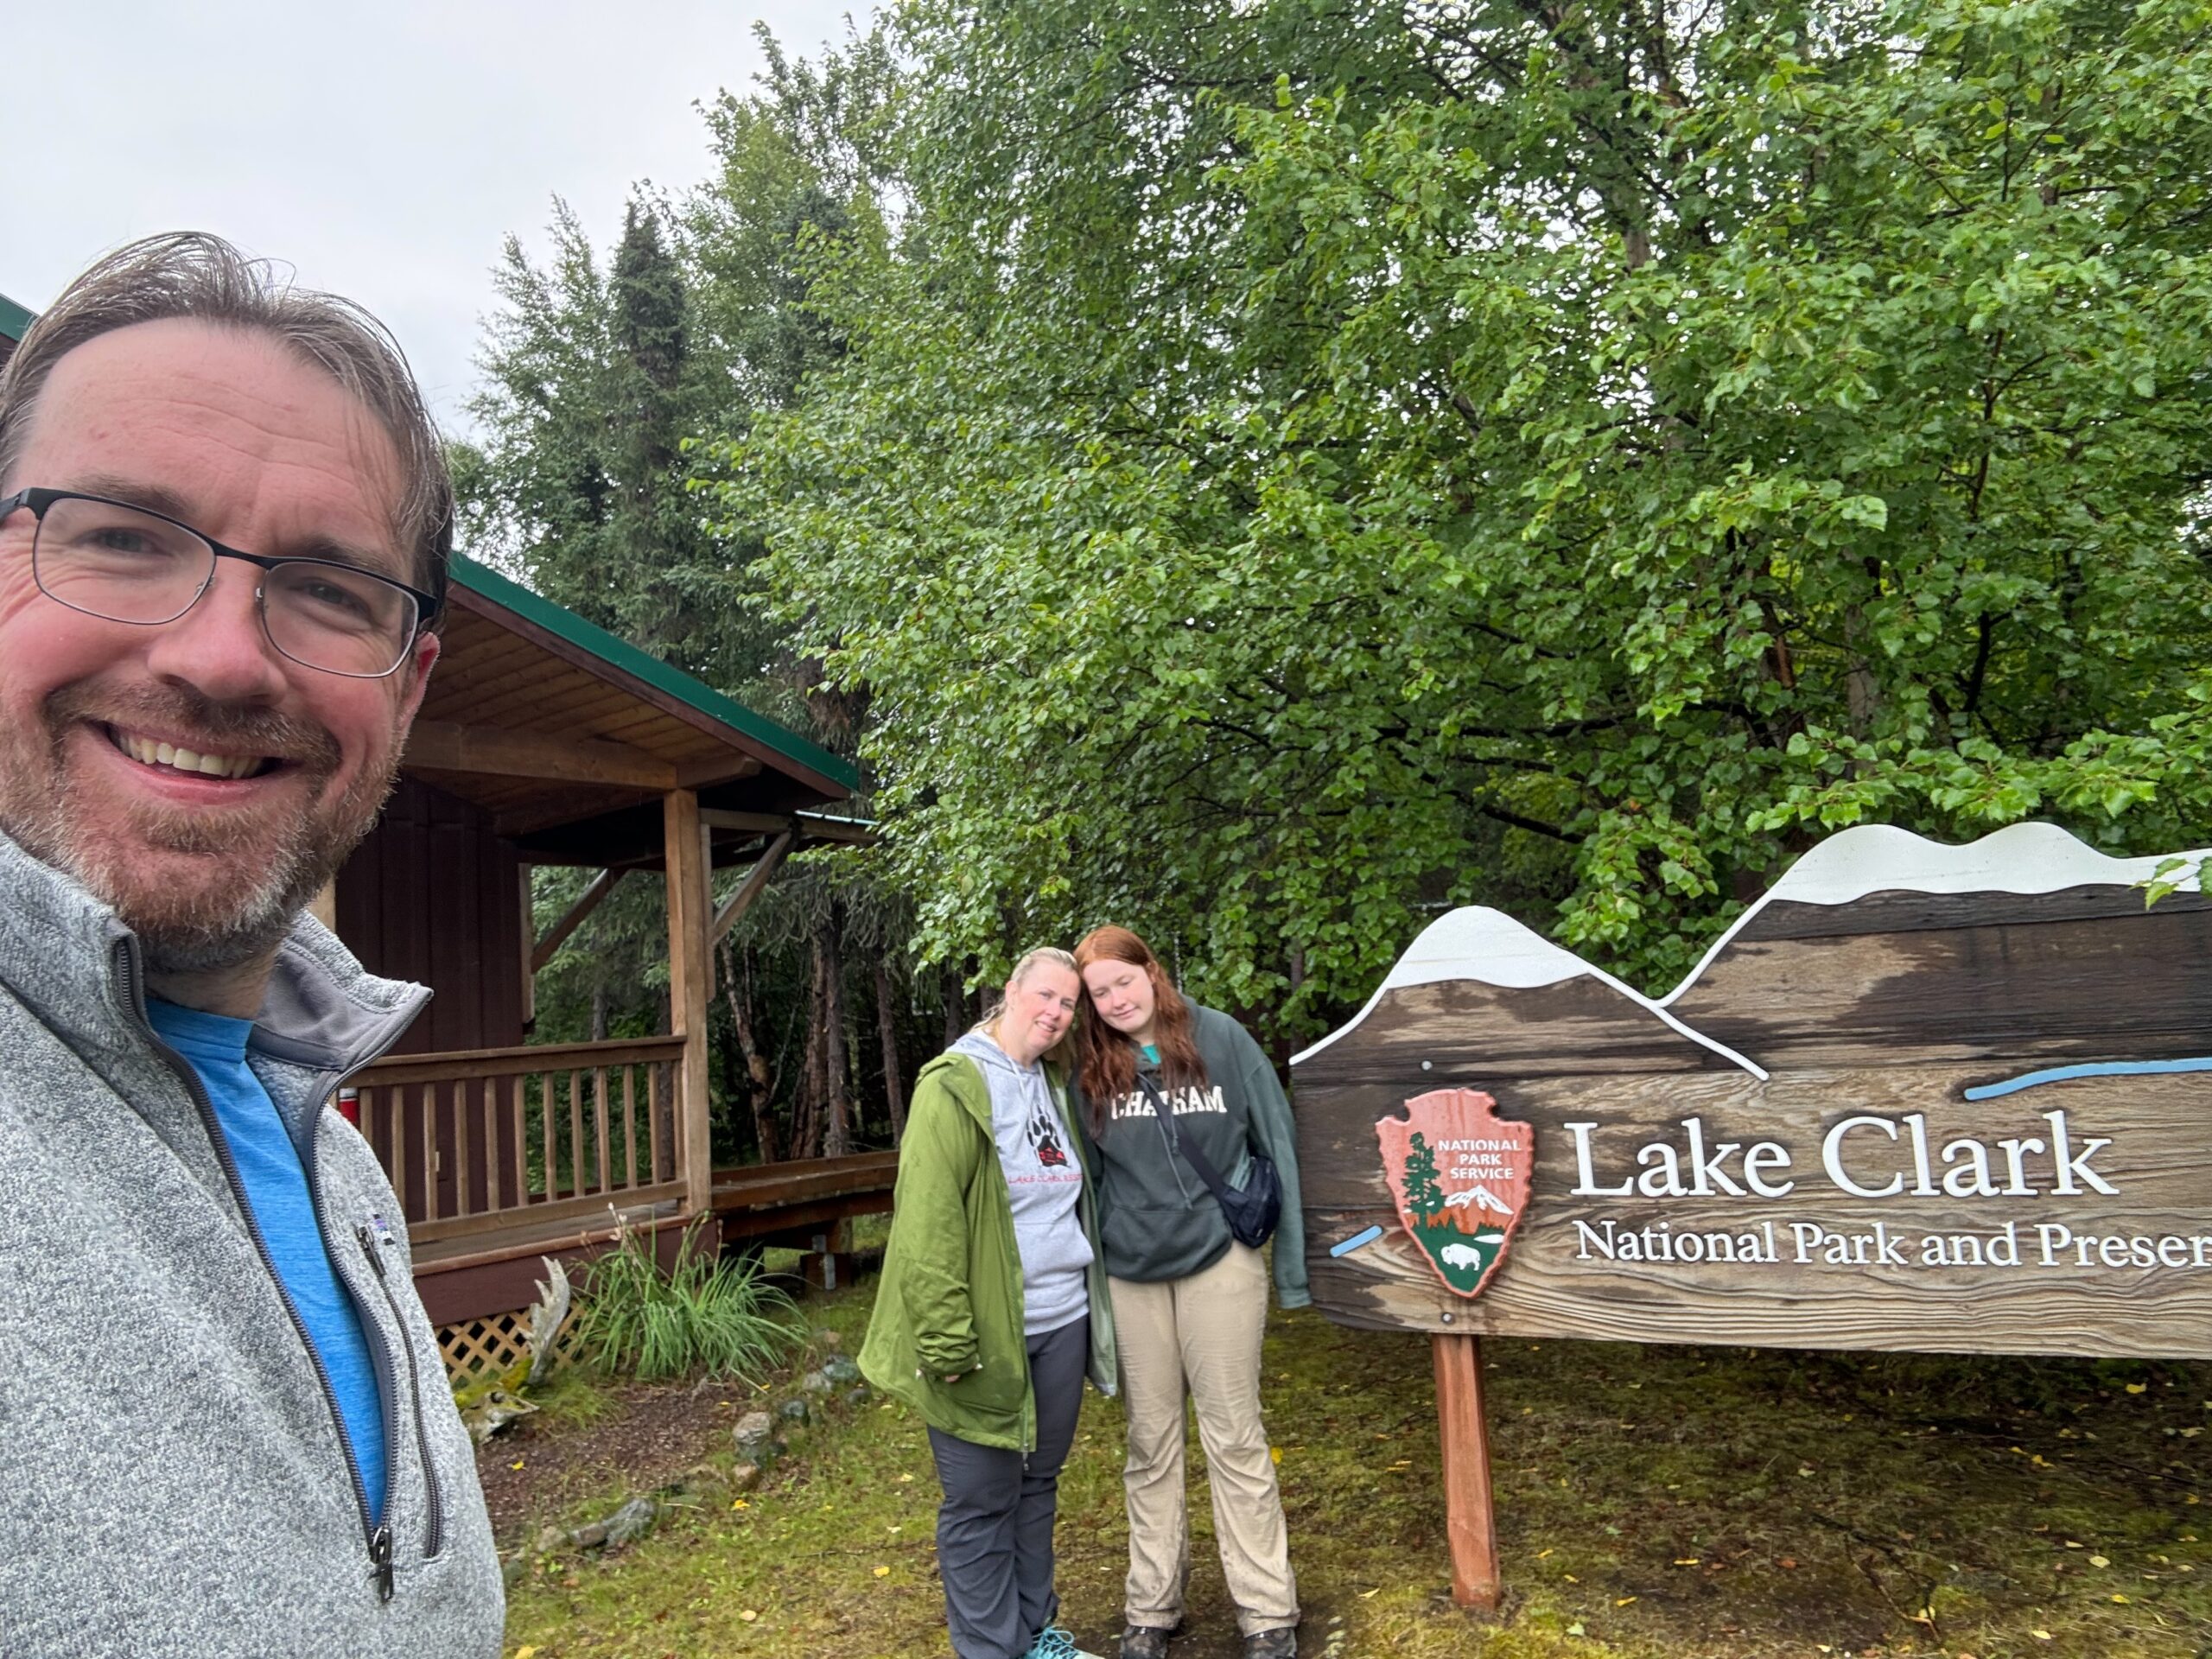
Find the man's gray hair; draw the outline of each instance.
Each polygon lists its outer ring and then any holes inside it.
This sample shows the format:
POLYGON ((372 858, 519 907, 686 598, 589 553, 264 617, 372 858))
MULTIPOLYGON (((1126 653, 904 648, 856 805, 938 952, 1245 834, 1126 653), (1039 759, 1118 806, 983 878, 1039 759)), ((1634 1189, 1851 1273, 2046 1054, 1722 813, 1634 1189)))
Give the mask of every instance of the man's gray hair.
POLYGON ((203 232, 152 236, 117 249, 90 267, 31 325, 0 377, 0 484, 10 477, 21 455, 40 392, 56 362, 74 347, 114 330, 145 322, 183 318, 265 334, 327 372, 380 420, 397 451, 404 474, 394 531, 402 547, 413 552, 418 580, 442 607, 454 528, 454 495, 442 445, 403 353, 385 326, 360 306, 340 297, 299 287, 271 261, 249 257, 226 240, 203 232))

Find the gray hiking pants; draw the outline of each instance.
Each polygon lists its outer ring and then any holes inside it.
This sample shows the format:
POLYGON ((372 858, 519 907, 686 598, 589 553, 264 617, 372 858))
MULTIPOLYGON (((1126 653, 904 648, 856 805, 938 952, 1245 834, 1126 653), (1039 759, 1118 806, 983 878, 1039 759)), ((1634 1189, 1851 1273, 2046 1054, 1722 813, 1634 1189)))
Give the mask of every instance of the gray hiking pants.
POLYGON ((1052 1543, 1058 1479, 1075 1433, 1089 1352, 1088 1314, 1051 1332, 1027 1338, 1027 1346, 1036 1421, 1036 1449, 1026 1457, 1016 1450, 978 1446, 931 1427, 928 1435, 944 1495, 937 1523, 938 1557, 953 1648, 959 1659, 1022 1659, 1056 1614, 1052 1543))

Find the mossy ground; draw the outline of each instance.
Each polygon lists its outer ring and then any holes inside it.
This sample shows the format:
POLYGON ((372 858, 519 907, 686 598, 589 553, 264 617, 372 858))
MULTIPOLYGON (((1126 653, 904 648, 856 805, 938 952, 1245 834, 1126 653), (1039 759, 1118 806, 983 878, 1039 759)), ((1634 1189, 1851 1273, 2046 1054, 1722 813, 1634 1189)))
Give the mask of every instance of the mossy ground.
MULTIPOLYGON (((2212 1491, 2199 1431, 2212 1424, 2212 1365, 1819 1354, 1491 1339, 1484 1349, 1507 1605, 1497 1620, 1475 1619, 1451 1605, 1429 1351, 1426 1339, 1351 1332, 1304 1312, 1272 1320, 1265 1382, 1305 1612, 1302 1652, 1516 1659, 1740 1659, 1773 1655, 1977 1656, 1977 1659, 2200 1659, 2212 1643, 2212 1491)), ((738 1498, 712 1488, 632 1550, 603 1560, 550 1555, 511 1592, 509 1656, 944 1656, 949 1652, 931 1560, 936 1483, 920 1426, 903 1409, 876 1402, 810 1429, 763 1488, 738 1498)), ((1119 1408, 1091 1397, 1063 1482, 1058 1538, 1064 1620, 1088 1646, 1112 1651, 1124 1554, 1119 1408)), ((1200 1487, 1195 1488, 1192 1622, 1174 1659, 1230 1659, 1237 1650, 1200 1487)), ((855 1349, 874 1286, 807 1305, 855 1349)))

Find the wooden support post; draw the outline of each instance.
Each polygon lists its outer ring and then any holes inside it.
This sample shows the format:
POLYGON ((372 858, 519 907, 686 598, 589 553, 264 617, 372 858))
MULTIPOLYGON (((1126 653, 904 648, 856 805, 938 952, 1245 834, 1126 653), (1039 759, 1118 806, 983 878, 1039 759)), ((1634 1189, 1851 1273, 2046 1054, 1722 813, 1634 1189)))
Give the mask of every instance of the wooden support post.
POLYGON ((715 909, 713 891, 715 862, 713 830, 702 822, 699 832, 702 880, 705 885, 702 912, 708 931, 705 957, 704 1002, 710 1005, 715 993, 715 936, 712 930, 715 909))
POLYGON ((739 888, 714 916, 709 938, 709 945, 719 944, 730 929, 755 900, 794 843, 794 833, 786 830, 770 843, 739 888))
POLYGON ((800 1268, 803 1281, 809 1288, 831 1292, 853 1279, 853 1230, 850 1217, 840 1217, 830 1224, 827 1230, 817 1231, 810 1236, 807 1251, 803 1255, 800 1268))
POLYGON ((518 899, 519 959, 523 965, 520 976, 520 1007, 522 1028, 526 1034, 533 1027, 536 1016, 535 979, 539 964, 535 958, 535 926, 532 867, 527 863, 518 862, 518 899))
MULTIPOLYGON (((611 892, 627 872, 627 867, 614 867, 603 869, 571 906, 548 931, 543 938, 535 942, 530 951, 530 967, 532 974, 543 969, 564 942, 611 892)), ((525 926, 530 925, 526 915, 525 926)))
POLYGON ((1433 1338, 1437 1402, 1442 1436, 1443 1472, 1454 1601, 1461 1606, 1495 1611, 1502 1594, 1496 1538, 1487 1433, 1483 1404, 1478 1338, 1440 1334, 1433 1338))
POLYGON ((684 1039, 683 1052, 677 1068, 674 1108, 676 1141, 686 1188, 686 1214, 702 1217, 710 1210, 712 1183, 707 1038, 708 1032, 709 890, 697 795, 691 790, 676 790, 664 797, 671 1033, 684 1039))

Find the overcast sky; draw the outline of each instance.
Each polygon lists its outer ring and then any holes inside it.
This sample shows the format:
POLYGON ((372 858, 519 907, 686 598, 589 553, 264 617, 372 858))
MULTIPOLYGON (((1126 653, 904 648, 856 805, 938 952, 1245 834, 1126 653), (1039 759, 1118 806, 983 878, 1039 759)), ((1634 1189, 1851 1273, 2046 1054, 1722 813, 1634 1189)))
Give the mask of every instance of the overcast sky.
POLYGON ((693 105, 725 87, 745 91, 760 64, 752 24, 765 20, 791 56, 810 55, 844 35, 846 13, 866 16, 866 0, 635 0, 621 7, 571 0, 386 0, 370 7, 230 1, 71 0, 7 8, 9 73, 0 112, 0 292, 37 311, 101 250, 157 230, 205 228, 296 266, 302 281, 363 302, 398 334, 442 423, 460 430, 480 321, 493 303, 488 274, 510 231, 542 253, 551 197, 567 198, 602 248, 612 242, 634 180, 680 190, 706 172, 705 129, 693 105))

